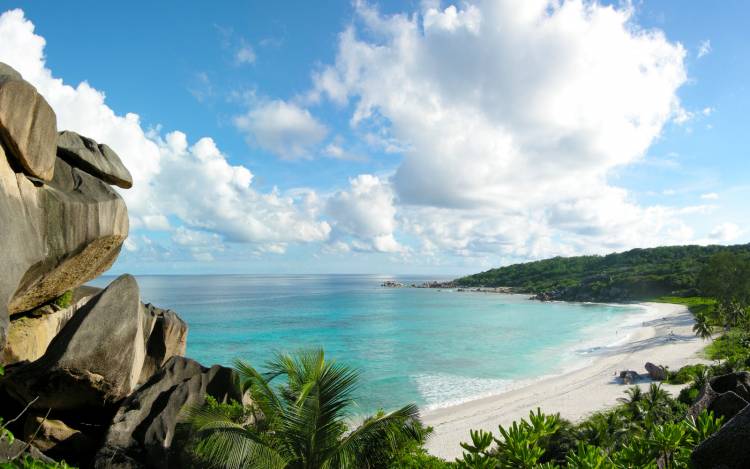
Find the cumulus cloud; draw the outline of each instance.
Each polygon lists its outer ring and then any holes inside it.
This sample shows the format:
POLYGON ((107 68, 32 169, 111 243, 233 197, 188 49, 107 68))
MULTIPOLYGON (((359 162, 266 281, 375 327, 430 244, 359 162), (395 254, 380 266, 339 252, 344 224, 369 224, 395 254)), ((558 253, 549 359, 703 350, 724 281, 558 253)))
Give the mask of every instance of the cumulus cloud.
MULTIPOLYGON (((0 15, 0 60, 16 68, 49 102, 57 114, 59 128, 73 130, 107 144, 117 152, 133 175, 134 188, 121 192, 128 206, 133 229, 162 230, 174 229, 169 219, 174 219, 179 226, 172 240, 181 245, 196 237, 198 231, 213 240, 220 236, 224 241, 256 244, 260 250, 267 244, 270 252, 278 252, 291 242, 321 241, 327 239, 330 228, 327 222, 319 220, 318 214, 322 204, 315 194, 302 191, 286 194, 276 190, 264 194, 252 187, 253 175, 246 167, 231 164, 210 138, 201 138, 191 145, 184 133, 176 131, 163 135, 154 130, 144 130, 137 114, 117 115, 105 102, 105 94, 83 82, 74 87, 55 77, 46 65, 44 53, 45 39, 34 33, 34 27, 21 10, 11 10, 0 15)), ((150 244, 134 235, 125 248, 130 251, 141 249, 150 244)), ((207 260, 206 252, 196 253, 196 258, 207 260)), ((271 105, 285 110, 284 105, 271 105)), ((260 125, 259 130, 269 129, 260 125)))
POLYGON ((245 41, 241 41, 241 43, 235 53, 235 63, 239 65, 249 64, 253 64, 256 60, 256 55, 254 50, 251 45, 247 44, 245 41))
POLYGON ((249 141, 273 153, 283 159, 308 158, 312 156, 311 152, 326 136, 328 132, 327 128, 313 117, 308 110, 302 108, 295 104, 280 100, 259 103, 251 107, 246 114, 235 117, 234 122, 236 128, 245 133, 249 141))
POLYGON ((334 229, 341 234, 353 236, 355 240, 353 247, 362 250, 373 250, 381 252, 400 252, 404 250, 403 246, 396 241, 394 234, 396 227, 396 209, 394 203, 394 195, 390 184, 376 176, 368 174, 362 174, 350 180, 350 189, 343 191, 339 191, 328 200, 327 209, 327 214, 333 221, 334 229))
POLYGON ((612 186, 606 178, 614 168, 639 161, 667 123, 685 113, 676 92, 686 80, 685 49, 656 30, 645 30, 632 23, 632 10, 573 0, 562 3, 542 0, 517 1, 476 1, 442 8, 429 1, 418 15, 383 15, 366 3, 356 3, 357 23, 341 32, 336 62, 315 72, 313 97, 325 97, 339 104, 353 103, 352 127, 379 126, 379 135, 397 142, 404 151, 404 159, 392 179, 393 189, 407 220, 406 228, 427 238, 427 246, 452 246, 458 253, 479 248, 534 252, 580 245, 601 249, 682 239, 688 231, 670 210, 637 206, 626 191, 612 186))
POLYGON ((742 230, 735 223, 721 223, 723 224, 718 225, 711 230, 709 234, 709 239, 715 242, 730 242, 736 240, 742 234, 742 230))
POLYGON ((717 200, 719 199, 719 195, 717 193, 711 192, 709 193, 705 193, 700 195, 700 198, 704 200, 717 200))

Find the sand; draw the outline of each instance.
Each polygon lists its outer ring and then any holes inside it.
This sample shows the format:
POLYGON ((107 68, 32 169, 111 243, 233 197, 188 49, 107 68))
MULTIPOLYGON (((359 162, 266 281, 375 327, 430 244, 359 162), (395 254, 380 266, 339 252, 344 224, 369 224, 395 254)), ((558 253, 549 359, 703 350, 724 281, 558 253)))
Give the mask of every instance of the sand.
MULTIPOLYGON (((583 368, 530 382, 508 392, 444 408, 423 412, 423 421, 436 430, 426 445, 430 453, 451 460, 461 455, 460 441, 469 441, 469 429, 484 429, 496 433, 499 424, 507 425, 517 419, 528 416, 529 411, 538 407, 549 413, 559 412, 562 417, 574 421, 581 420, 593 412, 614 406, 627 388, 615 379, 620 370, 632 369, 645 375, 644 365, 647 361, 666 366, 673 370, 690 363, 706 363, 698 354, 707 343, 694 335, 691 329, 694 322, 691 314, 685 306, 659 303, 643 303, 643 307, 648 309, 649 320, 636 327, 622 328, 628 331, 626 338, 617 343, 598 350, 586 358, 582 358, 583 368)), ((682 386, 662 385, 675 396, 682 386)), ((639 385, 646 388, 650 383, 646 378, 639 385)))

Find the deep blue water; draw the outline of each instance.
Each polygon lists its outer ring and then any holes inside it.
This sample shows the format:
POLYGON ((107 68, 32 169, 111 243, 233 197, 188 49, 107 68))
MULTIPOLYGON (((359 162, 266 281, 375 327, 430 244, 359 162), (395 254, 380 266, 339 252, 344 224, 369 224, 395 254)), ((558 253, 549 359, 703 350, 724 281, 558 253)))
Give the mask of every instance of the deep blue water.
MULTIPOLYGON (((393 277, 358 275, 315 275, 281 276, 229 275, 223 276, 138 276, 143 301, 177 311, 190 326, 187 355, 206 365, 216 363, 230 365, 234 358, 242 358, 259 367, 276 352, 309 347, 323 347, 328 356, 359 368, 363 374, 358 400, 362 413, 380 408, 391 409, 412 401, 424 407, 437 407, 502 391, 515 382, 557 372, 584 359, 581 351, 616 340, 608 335, 614 322, 619 323, 641 311, 635 307, 535 302, 522 296, 411 288, 391 289, 379 287, 382 281, 393 277)), ((422 282, 425 278, 396 278, 406 282, 422 282)), ((94 285, 106 286, 110 277, 97 280, 94 285)))

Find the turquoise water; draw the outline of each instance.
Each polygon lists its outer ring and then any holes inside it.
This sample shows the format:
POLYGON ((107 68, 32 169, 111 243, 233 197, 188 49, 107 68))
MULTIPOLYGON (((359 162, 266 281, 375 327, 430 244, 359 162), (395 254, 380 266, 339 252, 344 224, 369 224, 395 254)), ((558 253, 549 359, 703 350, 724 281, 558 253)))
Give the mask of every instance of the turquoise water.
MULTIPOLYGON (((380 283, 387 278, 407 282, 420 282, 427 279, 371 276, 232 276, 138 276, 143 300, 178 312, 189 325, 188 355, 204 364, 230 364, 236 356, 260 366, 276 351, 289 351, 306 347, 323 347, 329 356, 361 369, 363 378, 357 401, 363 413, 381 408, 390 409, 413 401, 424 408, 440 407, 479 397, 501 392, 519 381, 557 372, 584 360, 586 350, 612 342, 618 338, 608 336, 614 325, 642 310, 636 307, 535 302, 524 296, 407 288, 399 289, 380 288, 380 283)), ((111 278, 96 281, 97 286, 105 286, 111 278)))

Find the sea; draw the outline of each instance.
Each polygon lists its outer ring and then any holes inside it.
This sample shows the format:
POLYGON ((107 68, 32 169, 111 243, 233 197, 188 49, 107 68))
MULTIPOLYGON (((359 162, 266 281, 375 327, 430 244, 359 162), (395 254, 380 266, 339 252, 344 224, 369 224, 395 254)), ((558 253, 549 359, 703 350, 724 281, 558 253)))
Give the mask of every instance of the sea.
MULTIPOLYGON (((525 295, 471 292, 449 289, 387 288, 380 285, 387 280, 416 285, 435 277, 362 275, 188 275, 180 276, 137 276, 143 301, 178 312, 189 326, 187 355, 206 365, 217 363, 230 366, 239 358, 261 370, 275 354, 322 347, 327 357, 361 371, 355 414, 365 415, 380 409, 389 410, 414 402, 424 411, 498 394, 537 379, 587 365, 596 351, 627 339, 627 330, 639 326, 645 311, 638 305, 613 305, 533 301, 525 295)), ((91 284, 102 287, 114 279, 106 275, 91 284)))

